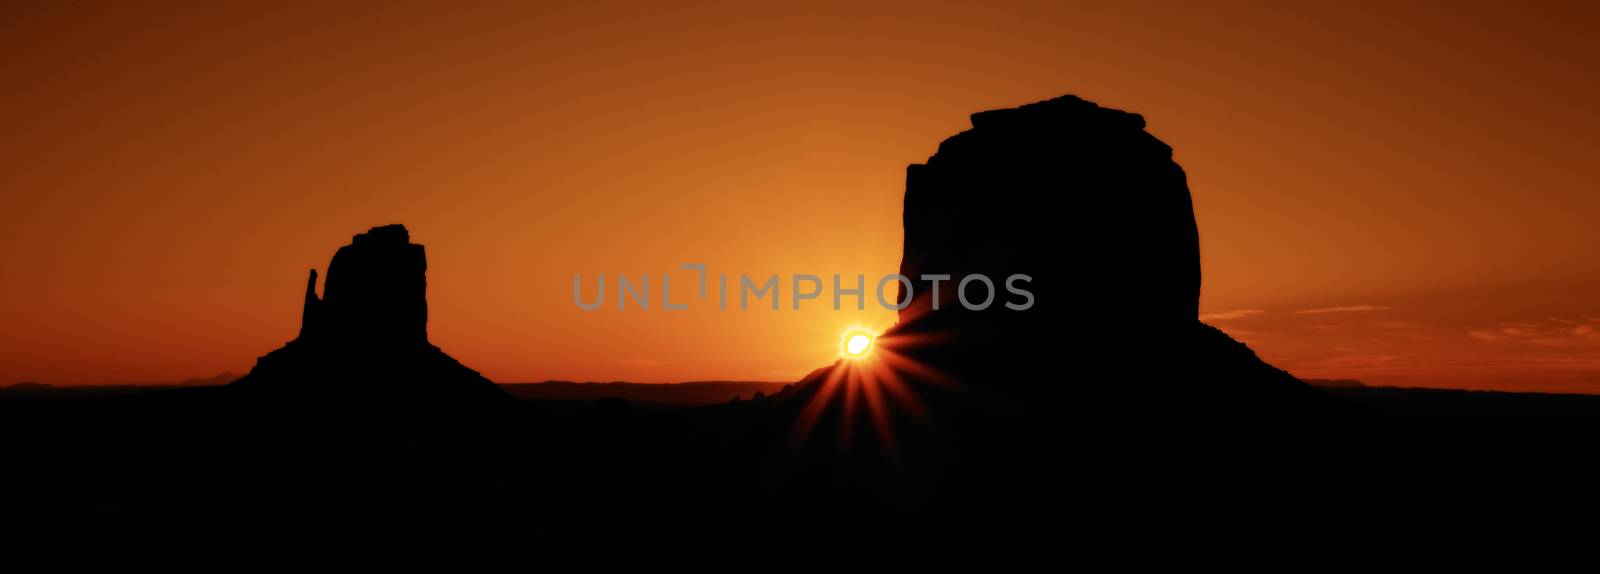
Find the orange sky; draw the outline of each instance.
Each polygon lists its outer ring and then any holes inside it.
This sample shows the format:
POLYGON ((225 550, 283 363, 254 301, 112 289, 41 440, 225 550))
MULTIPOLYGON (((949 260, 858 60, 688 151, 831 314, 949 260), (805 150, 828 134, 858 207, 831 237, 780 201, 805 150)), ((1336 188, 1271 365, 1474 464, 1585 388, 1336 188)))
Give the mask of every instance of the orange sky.
POLYGON ((323 268, 335 249, 371 225, 403 221, 430 251, 431 336, 443 349, 498 381, 565 379, 791 379, 834 358, 838 334, 850 324, 889 325, 890 311, 835 312, 825 302, 800 311, 579 312, 570 299, 572 273, 668 273, 684 262, 707 262, 713 273, 882 275, 898 268, 904 165, 923 160, 973 112, 1070 93, 1143 115, 1188 172, 1200 225, 1205 274, 1201 313, 1299 376, 1360 378, 1372 383, 1600 392, 1600 193, 1596 193, 1600 49, 1596 3, 1250 3, 1220 7, 1211 3, 1073 3, 736 8, 688 3, 624 5, 258 3, 184 4, 11 2, 0 15, 0 233, 0 382, 78 383, 173 380, 248 369, 255 357, 295 336, 306 268, 323 268))

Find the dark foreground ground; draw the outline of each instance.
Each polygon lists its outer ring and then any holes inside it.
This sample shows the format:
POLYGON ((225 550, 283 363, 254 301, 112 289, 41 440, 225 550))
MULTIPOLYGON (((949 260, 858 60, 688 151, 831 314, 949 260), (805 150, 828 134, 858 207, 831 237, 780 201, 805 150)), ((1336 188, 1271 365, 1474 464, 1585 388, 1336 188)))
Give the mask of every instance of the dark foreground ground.
MULTIPOLYGON (((1113 539, 1209 532, 1219 521, 1283 535, 1359 525, 1366 529, 1402 531, 1415 525, 1539 524, 1565 514, 1587 515, 1597 498, 1594 439, 1600 429, 1600 397, 1379 388, 1325 388, 1353 408, 1333 423, 1275 429, 1243 424, 1218 433, 1199 428, 1130 429, 1068 408, 1033 406, 983 419, 985 429, 944 433, 966 443, 959 448, 918 446, 915 433, 877 437, 902 447, 873 453, 845 445, 828 421, 818 423, 824 447, 799 456, 754 440, 793 396, 789 391, 706 406, 690 401, 571 398, 571 388, 491 413, 446 413, 415 406, 380 412, 251 404, 216 386, 139 391, 0 391, 0 440, 6 455, 3 512, 10 524, 65 534, 211 529, 233 532, 291 527, 300 531, 368 527, 507 529, 545 536, 794 536, 822 528, 832 532, 949 536, 1019 530, 1052 535, 1087 528, 1113 539), (965 452, 961 461, 928 457, 928 453, 965 452)), ((543 391, 523 387, 514 394, 539 397, 543 391)))

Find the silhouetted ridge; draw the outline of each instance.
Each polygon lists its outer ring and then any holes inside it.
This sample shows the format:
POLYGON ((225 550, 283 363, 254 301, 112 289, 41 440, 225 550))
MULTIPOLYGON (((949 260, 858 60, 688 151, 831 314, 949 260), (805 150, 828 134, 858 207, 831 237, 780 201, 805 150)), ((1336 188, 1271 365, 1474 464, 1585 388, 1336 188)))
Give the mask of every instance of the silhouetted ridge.
POLYGON ((299 337, 260 359, 250 373, 233 384, 233 388, 281 397, 315 400, 449 404, 484 401, 505 402, 511 398, 489 380, 455 360, 427 341, 426 262, 424 246, 412 243, 404 225, 386 225, 353 237, 351 244, 339 248, 329 265, 321 298, 316 293, 317 271, 311 270, 306 289, 299 337))

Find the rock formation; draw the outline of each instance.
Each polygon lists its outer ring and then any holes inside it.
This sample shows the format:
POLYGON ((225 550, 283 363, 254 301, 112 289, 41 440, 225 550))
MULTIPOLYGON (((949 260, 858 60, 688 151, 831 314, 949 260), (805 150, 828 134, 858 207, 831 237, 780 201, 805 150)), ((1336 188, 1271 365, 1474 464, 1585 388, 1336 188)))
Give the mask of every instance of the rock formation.
POLYGON ((973 128, 946 139, 927 163, 908 167, 904 209, 905 246, 900 273, 916 281, 922 274, 985 274, 999 284, 1011 274, 1028 274, 1036 306, 1023 312, 994 307, 976 312, 954 303, 954 284, 941 292, 941 308, 933 311, 926 289, 906 308, 883 344, 893 346, 898 338, 903 352, 960 374, 1031 394, 1065 386, 1141 396, 1134 400, 1172 400, 1189 403, 1191 391, 1230 405, 1317 402, 1319 394, 1287 374, 1262 363, 1246 347, 1197 320, 1202 271, 1197 226, 1184 171, 1172 160, 1172 149, 1146 131, 1141 115, 1105 108, 1071 95, 1019 107, 981 112, 970 117, 973 128), (918 339, 939 343, 918 346, 918 339))
POLYGON ((1302 432, 1337 408, 1335 401, 1259 359, 1249 348, 1196 318, 1201 276, 1197 227, 1184 172, 1172 159, 1172 149, 1145 131, 1142 117, 1067 96, 1024 106, 972 115, 973 127, 944 141, 926 163, 908 168, 904 210, 905 246, 900 273, 917 282, 916 297, 876 344, 886 359, 878 366, 842 361, 814 372, 786 393, 740 407, 755 413, 731 460, 768 460, 759 473, 798 508, 850 493, 861 503, 889 500, 917 506, 936 499, 948 507, 1038 506, 1041 492, 1069 497, 1107 487, 1162 482, 1170 469, 1213 463, 1225 451, 1238 460, 1262 460, 1302 446, 1302 432), (1006 309, 999 303, 977 311, 956 302, 956 279, 981 272, 999 287, 1013 274, 1028 274, 1035 305, 1029 310, 1006 309), (924 274, 947 275, 936 311, 924 274))
POLYGON ((1018 315, 987 311, 969 314, 951 304, 956 290, 943 290, 940 315, 928 314, 930 300, 922 297, 900 313, 902 324, 943 320, 967 326, 993 318, 1025 318, 1054 321, 1066 313, 1082 319, 1168 324, 1192 320, 1197 314, 1200 280, 1198 234, 1184 172, 1171 158, 1172 149, 1145 131, 1142 116, 1101 107, 1071 95, 1016 108, 987 111, 971 115, 973 128, 946 139, 927 163, 908 166, 903 216, 905 244, 900 274, 916 279, 923 273, 949 274, 956 278, 980 272, 998 281, 1014 273, 1030 274, 1035 292, 1043 292, 1035 309, 1018 315))
POLYGON ((294 401, 347 403, 351 402, 444 405, 508 402, 512 400, 492 382, 455 360, 430 343, 427 336, 426 261, 424 246, 411 243, 405 226, 389 224, 355 236, 350 244, 339 248, 329 265, 321 298, 316 293, 317 271, 309 272, 299 337, 259 359, 251 371, 231 386, 242 392, 294 401))

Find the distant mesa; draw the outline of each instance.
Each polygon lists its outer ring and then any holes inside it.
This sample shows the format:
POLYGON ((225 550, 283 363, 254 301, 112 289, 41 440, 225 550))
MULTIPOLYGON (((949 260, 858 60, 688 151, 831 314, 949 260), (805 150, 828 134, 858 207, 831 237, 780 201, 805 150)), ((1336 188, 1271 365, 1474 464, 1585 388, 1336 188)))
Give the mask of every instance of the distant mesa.
POLYGON ((226 385, 235 381, 241 377, 231 372, 226 371, 217 375, 210 377, 200 377, 187 379, 177 383, 177 386, 193 387, 210 386, 219 386, 226 385))
POLYGON ((353 237, 351 244, 339 248, 329 265, 320 298, 316 292, 317 271, 311 270, 306 287, 301 328, 296 339, 258 359, 252 370, 229 386, 246 393, 294 400, 384 402, 442 405, 459 405, 513 400, 488 379, 458 362, 430 343, 427 336, 426 259, 423 245, 411 243, 406 227, 388 224, 353 237))

